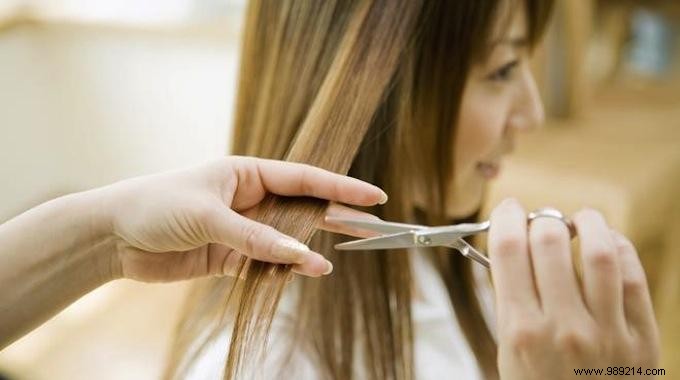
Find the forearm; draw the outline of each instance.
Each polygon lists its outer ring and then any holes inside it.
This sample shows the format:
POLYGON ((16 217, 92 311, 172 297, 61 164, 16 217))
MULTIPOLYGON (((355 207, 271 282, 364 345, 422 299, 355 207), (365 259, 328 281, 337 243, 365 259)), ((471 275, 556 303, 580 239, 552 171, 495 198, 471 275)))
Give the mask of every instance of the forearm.
POLYGON ((0 349, 9 344, 48 319, 83 295, 112 279, 112 258, 115 243, 107 234, 107 221, 102 211, 104 207, 101 199, 97 199, 95 191, 69 195, 48 202, 26 212, 0 226, 0 349))

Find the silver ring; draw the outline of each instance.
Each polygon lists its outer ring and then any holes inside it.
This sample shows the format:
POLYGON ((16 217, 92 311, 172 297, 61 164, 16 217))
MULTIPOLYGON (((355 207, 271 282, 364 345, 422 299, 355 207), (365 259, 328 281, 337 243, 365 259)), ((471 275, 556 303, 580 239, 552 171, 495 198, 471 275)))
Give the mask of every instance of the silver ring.
POLYGON ((529 223, 538 218, 544 217, 557 219, 564 223, 566 227, 567 227, 572 238, 576 235, 576 231, 575 227, 571 221, 566 217, 558 210, 554 208, 550 207, 544 207, 533 211, 528 214, 528 219, 529 223))

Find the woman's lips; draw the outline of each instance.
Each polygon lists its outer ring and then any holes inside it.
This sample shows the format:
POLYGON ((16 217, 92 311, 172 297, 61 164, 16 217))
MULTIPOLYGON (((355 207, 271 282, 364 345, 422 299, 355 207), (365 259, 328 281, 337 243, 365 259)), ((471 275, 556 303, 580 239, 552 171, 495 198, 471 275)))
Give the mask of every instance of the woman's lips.
POLYGON ((500 164, 497 162, 481 162, 477 164, 477 169, 485 179, 492 179, 498 176, 500 169, 500 164))

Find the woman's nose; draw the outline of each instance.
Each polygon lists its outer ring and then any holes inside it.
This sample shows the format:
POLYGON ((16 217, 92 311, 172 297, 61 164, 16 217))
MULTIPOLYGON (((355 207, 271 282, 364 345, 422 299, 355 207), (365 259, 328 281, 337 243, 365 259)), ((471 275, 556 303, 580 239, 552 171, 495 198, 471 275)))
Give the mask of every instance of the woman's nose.
POLYGON ((530 131, 539 127, 544 123, 545 117, 543 105, 534 77, 529 68, 525 66, 522 71, 522 76, 517 94, 516 105, 513 113, 510 117, 510 123, 512 128, 516 130, 530 131))

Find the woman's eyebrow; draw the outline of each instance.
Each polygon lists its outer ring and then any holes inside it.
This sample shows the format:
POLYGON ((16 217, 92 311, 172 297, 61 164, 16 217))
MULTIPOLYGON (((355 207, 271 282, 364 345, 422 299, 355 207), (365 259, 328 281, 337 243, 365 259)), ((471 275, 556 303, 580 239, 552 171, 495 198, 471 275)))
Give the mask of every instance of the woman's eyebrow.
POLYGON ((503 38, 492 41, 491 46, 494 47, 498 45, 511 45, 512 47, 519 48, 526 47, 529 43, 527 37, 521 36, 513 37, 503 38))

